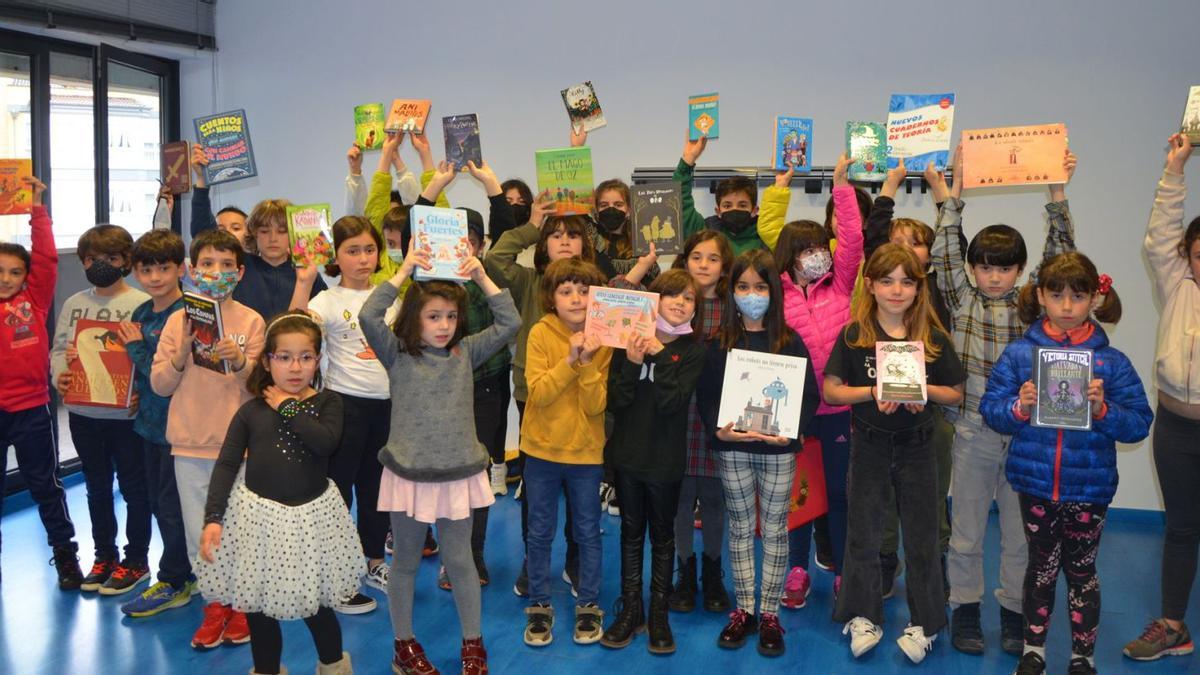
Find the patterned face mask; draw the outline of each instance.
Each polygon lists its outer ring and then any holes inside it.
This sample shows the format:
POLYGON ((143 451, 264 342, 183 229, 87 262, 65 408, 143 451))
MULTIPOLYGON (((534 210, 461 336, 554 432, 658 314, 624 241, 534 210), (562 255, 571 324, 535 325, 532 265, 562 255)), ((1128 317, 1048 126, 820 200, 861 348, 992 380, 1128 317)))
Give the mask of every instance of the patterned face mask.
POLYGON ((238 274, 236 270, 217 272, 203 272, 193 269, 192 280, 198 291, 206 296, 218 301, 222 301, 231 295, 238 283, 238 274))
POLYGON ((827 250, 818 250, 801 256, 796 270, 798 275, 809 281, 814 281, 828 273, 832 265, 832 260, 831 253, 827 250))

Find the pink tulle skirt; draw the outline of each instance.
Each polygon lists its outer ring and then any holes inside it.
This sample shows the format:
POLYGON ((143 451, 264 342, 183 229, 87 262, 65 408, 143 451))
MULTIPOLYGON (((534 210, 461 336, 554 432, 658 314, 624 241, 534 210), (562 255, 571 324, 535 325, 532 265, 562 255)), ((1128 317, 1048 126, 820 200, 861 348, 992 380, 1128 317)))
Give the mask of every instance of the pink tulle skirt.
POLYGON ((400 477, 385 467, 382 474, 377 509, 384 512, 404 512, 417 521, 432 524, 438 519, 459 520, 469 517, 472 509, 490 506, 495 502, 486 470, 468 478, 443 482, 416 482, 400 477))

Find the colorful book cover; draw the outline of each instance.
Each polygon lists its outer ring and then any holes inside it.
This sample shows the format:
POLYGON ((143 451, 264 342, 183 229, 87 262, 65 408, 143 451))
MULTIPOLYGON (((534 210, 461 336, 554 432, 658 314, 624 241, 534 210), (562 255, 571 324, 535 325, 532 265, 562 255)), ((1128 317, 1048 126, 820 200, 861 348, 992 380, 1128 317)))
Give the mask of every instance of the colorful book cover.
POLYGON ((468 162, 473 162, 477 167, 483 164, 481 152, 480 133, 478 119, 476 114, 465 114, 442 118, 445 146, 445 159, 460 171, 467 171, 468 162))
POLYGON ((807 359, 738 349, 728 351, 717 423, 720 428, 732 422, 735 430, 746 431, 797 439, 802 431, 799 427, 806 375, 807 359))
POLYGON ((591 82, 586 81, 560 91, 570 118, 572 126, 576 131, 582 130, 588 132, 606 126, 606 121, 591 82))
POLYGON ((924 343, 919 341, 912 342, 878 341, 876 345, 876 397, 878 401, 904 403, 918 403, 923 404, 927 402, 926 368, 924 343))
POLYGON ((547 193, 555 205, 554 215, 589 214, 593 206, 592 199, 594 185, 590 147, 584 147, 541 150, 535 152, 538 193, 547 193))
POLYGON ((949 160, 955 98, 953 93, 938 94, 893 94, 890 100, 887 120, 888 168, 898 168, 900 157, 905 160, 906 168, 922 172, 931 161, 937 170, 944 171, 949 160))
POLYGON ((191 150, 188 141, 177 141, 161 145, 160 151, 161 179, 163 185, 169 189, 172 194, 177 195, 189 192, 191 188, 191 167, 190 162, 191 150))
POLYGON ((133 388, 133 364, 119 335, 119 322, 81 319, 76 322, 74 343, 79 356, 67 366, 71 374, 70 385, 63 400, 67 404, 121 409, 130 407, 133 388))
POLYGON ((811 436, 804 439, 803 451, 797 455, 796 470, 792 483, 791 502, 788 515, 788 529, 794 529, 827 513, 828 509, 827 491, 825 486, 822 451, 819 439, 811 436))
POLYGON ((385 132, 385 109, 382 103, 370 103, 354 107, 354 115, 356 143, 362 151, 382 149, 385 132))
POLYGON ((209 162, 205 169, 205 179, 208 186, 257 176, 257 172, 248 127, 248 121, 244 110, 235 110, 229 112, 196 118, 194 122, 198 142, 202 145, 209 162))
POLYGON ((433 270, 427 271, 417 266, 414 271, 414 278, 418 280, 439 279, 457 281, 465 281, 469 278, 458 274, 458 269, 471 257, 466 214, 463 210, 416 205, 411 208, 410 219, 413 245, 426 251, 429 255, 433 270))
POLYGON ((1180 132, 1188 136, 1193 146, 1200 145, 1200 85, 1194 85, 1189 88, 1188 98, 1182 118, 1180 132))
POLYGON ((681 185, 673 181, 631 186, 631 196, 633 212, 633 240, 634 254, 639 257, 649 253, 649 243, 654 242, 657 255, 672 255, 681 253, 683 249, 683 238, 681 196, 681 185))
POLYGON ((30 214, 32 210, 33 189, 28 188, 23 178, 32 176, 32 159, 0 159, 0 215, 7 215, 30 214))
POLYGON ((1092 350, 1048 348, 1038 347, 1034 351, 1035 364, 1034 373, 1037 392, 1037 401, 1031 421, 1033 426, 1065 429, 1090 430, 1092 423, 1091 407, 1087 397, 1088 387, 1093 377, 1093 354, 1092 350))
POLYGON ((311 204, 307 205, 293 205, 286 208, 291 261, 294 267, 323 267, 334 257, 331 228, 331 209, 329 204, 311 204))
POLYGON ((719 136, 719 93, 714 93, 689 96, 689 139, 694 141, 704 137, 716 140, 719 136))
POLYGON ((431 108, 431 101, 422 99, 394 99, 390 106, 384 130, 388 133, 394 133, 400 131, 418 135, 423 134, 427 118, 431 108))
POLYGON ((849 180, 866 181, 882 181, 886 176, 887 155, 886 130, 883 124, 872 122, 846 122, 846 152, 849 157, 856 160, 849 168, 848 175, 849 180))
POLYGON ((776 116, 773 137, 773 168, 777 171, 787 171, 790 166, 797 173, 810 173, 811 167, 813 120, 808 118, 776 116))
POLYGON ((593 286, 588 293, 588 308, 584 330, 584 336, 596 336, 604 346, 622 349, 627 347, 631 336, 654 337, 659 300, 659 294, 639 291, 593 286))
POLYGON ((961 134, 963 158, 964 188, 1066 183, 1067 171, 1064 165, 1064 156, 1068 146, 1067 130, 1064 124, 1051 124, 986 129, 964 130, 961 134))
POLYGON ((190 322, 194 337, 192 344, 193 360, 195 365, 228 375, 228 364, 215 353, 215 345, 223 338, 223 327, 219 303, 201 293, 183 292, 184 311, 190 322))

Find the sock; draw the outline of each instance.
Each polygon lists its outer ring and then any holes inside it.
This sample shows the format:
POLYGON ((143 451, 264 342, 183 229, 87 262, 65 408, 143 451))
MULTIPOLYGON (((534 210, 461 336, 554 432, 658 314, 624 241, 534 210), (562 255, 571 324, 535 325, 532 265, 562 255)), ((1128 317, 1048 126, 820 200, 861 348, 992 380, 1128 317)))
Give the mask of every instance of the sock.
POLYGON ((1037 654, 1045 660, 1045 646, 1040 647, 1032 646, 1027 643, 1024 647, 1023 653, 1028 653, 1032 652, 1037 654))
POLYGON ((1076 659, 1083 659, 1087 661, 1090 665, 1094 667, 1094 657, 1090 656, 1085 656, 1072 652, 1071 657, 1072 662, 1076 659))

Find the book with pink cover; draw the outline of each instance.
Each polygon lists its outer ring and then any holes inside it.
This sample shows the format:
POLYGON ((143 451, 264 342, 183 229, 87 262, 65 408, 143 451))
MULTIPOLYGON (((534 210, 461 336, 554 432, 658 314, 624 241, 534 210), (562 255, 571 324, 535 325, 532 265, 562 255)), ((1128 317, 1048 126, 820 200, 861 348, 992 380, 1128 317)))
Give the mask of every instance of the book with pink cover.
POLYGON ((1063 123, 984 129, 964 130, 961 135, 963 158, 963 188, 973 188, 1066 183, 1068 173, 1064 167, 1064 156, 1067 149, 1067 129, 1063 123))
POLYGON ((651 337, 655 335, 656 318, 658 313, 659 294, 639 291, 594 286, 589 289, 588 299, 589 303, 584 331, 585 336, 598 336, 602 345, 616 348, 626 348, 632 335, 651 337))

